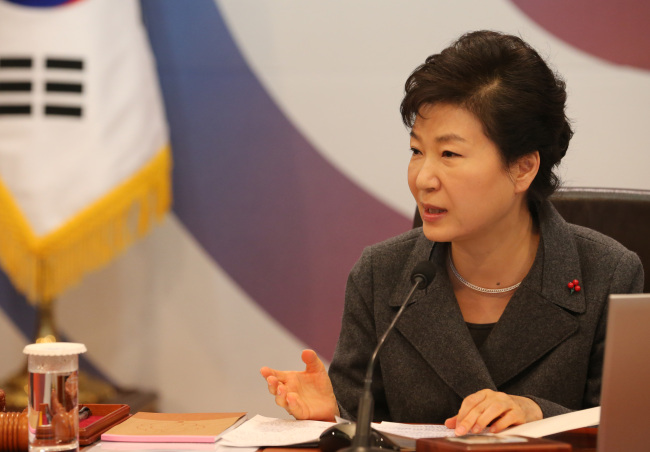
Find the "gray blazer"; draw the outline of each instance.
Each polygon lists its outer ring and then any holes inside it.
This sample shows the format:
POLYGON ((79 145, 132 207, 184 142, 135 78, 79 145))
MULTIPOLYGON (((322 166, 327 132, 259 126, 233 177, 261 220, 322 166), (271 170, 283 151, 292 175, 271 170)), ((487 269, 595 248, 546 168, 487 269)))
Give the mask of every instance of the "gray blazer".
POLYGON ((378 358, 373 384, 375 404, 374 419, 416 423, 441 423, 458 412, 461 402, 466 396, 485 388, 528 397, 538 403, 546 417, 599 405, 608 295, 614 293, 635 293, 643 290, 643 268, 638 256, 610 238, 592 230, 566 223, 550 203, 546 201, 538 211, 541 239, 533 265, 480 350, 476 348, 456 301, 445 267, 447 244, 429 242, 419 228, 365 249, 349 276, 341 332, 329 373, 343 417, 355 418, 368 361, 377 342, 390 323, 410 288, 409 275, 416 263, 430 258, 438 270, 430 287, 417 293, 387 340, 378 358), (582 291, 571 293, 566 283, 579 279, 582 291))

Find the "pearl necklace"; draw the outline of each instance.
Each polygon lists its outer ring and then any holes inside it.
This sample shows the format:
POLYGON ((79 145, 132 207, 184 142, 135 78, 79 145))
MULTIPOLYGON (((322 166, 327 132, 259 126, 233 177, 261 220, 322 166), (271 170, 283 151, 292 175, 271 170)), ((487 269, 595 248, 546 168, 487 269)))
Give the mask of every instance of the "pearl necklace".
POLYGON ((451 253, 449 253, 448 258, 449 265, 452 272, 459 281, 464 285, 469 288, 478 292, 490 294, 499 294, 508 292, 512 291, 516 289, 520 286, 521 282, 511 286, 503 288, 497 289, 489 289, 477 286, 465 280, 458 272, 454 265, 451 257, 451 253))

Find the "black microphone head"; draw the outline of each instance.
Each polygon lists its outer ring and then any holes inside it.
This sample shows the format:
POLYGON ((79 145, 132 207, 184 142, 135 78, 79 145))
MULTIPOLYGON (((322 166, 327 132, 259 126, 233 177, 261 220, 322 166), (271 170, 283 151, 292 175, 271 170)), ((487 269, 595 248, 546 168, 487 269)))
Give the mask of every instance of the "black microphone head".
POLYGON ((434 278, 435 274, 435 268, 434 264, 427 260, 428 261, 421 261, 416 265, 411 273, 411 282, 418 285, 418 289, 423 289, 427 287, 431 283, 434 278))

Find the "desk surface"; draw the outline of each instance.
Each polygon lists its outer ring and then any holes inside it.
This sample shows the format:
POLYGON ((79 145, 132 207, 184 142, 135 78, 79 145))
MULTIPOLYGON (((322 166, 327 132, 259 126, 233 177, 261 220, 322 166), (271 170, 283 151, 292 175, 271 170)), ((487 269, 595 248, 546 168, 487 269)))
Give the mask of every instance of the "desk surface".
MULTIPOLYGON (((574 452, 596 452, 596 447, 598 428, 582 428, 548 436, 546 438, 571 444, 572 448, 574 452)), ((319 450, 316 448, 294 448, 270 447, 259 450, 266 452, 314 452, 319 450)), ((82 450, 86 450, 92 452, 93 444, 86 447, 82 447, 82 450)), ((142 450, 147 449, 143 446, 142 450)), ((136 448, 131 450, 138 450, 136 448)))
POLYGON ((591 427, 589 428, 582 428, 548 436, 547 438, 554 440, 568 443, 572 445, 573 451, 588 452, 596 452, 598 428, 591 427))
MULTIPOLYGON (((548 436, 546 438, 571 444, 572 448, 574 452, 596 452, 597 433, 599 429, 595 428, 582 428, 548 436)), ((262 449, 266 452, 313 452, 318 449, 310 448, 268 448, 262 449)))

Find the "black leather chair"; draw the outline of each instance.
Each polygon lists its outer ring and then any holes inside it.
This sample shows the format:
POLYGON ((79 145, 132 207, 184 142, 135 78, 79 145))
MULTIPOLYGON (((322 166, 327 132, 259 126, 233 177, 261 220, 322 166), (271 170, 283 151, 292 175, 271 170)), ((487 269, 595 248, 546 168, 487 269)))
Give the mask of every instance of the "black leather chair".
MULTIPOLYGON (((613 188, 589 188, 567 187, 559 190, 551 197, 551 201, 559 212, 568 222, 588 227, 611 237, 639 255, 646 275, 645 279, 644 292, 650 293, 650 190, 617 189, 613 188)), ((418 227, 423 224, 416 208, 413 226, 418 227)))

